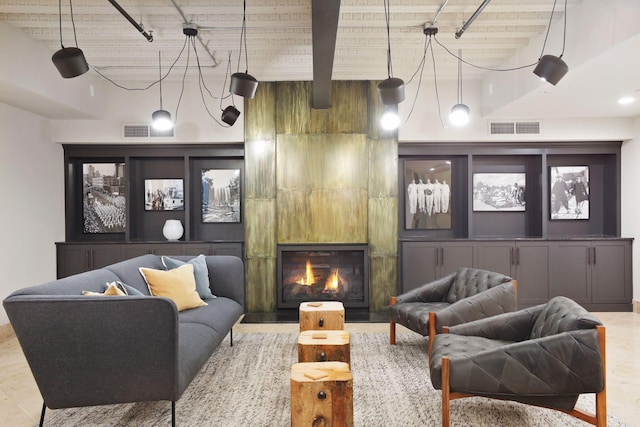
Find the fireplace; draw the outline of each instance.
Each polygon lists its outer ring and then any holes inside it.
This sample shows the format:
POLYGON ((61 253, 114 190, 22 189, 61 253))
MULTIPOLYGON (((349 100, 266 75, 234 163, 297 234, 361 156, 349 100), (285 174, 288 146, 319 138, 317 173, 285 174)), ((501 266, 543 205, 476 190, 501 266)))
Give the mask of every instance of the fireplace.
POLYGON ((341 301, 346 308, 368 308, 368 254, 367 245, 318 244, 306 245, 279 245, 277 261, 278 285, 278 308, 297 308, 301 302, 310 301, 341 301))

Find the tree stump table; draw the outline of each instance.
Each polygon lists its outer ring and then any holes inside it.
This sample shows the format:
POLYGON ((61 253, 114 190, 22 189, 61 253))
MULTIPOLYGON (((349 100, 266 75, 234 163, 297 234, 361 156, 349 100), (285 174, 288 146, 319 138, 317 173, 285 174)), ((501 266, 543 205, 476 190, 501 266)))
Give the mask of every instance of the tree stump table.
POLYGON ((293 364, 291 368, 291 427, 353 427, 353 379, 347 363, 341 362, 309 362, 293 364))
POLYGON ((314 362, 337 361, 350 363, 350 335, 348 331, 338 330, 318 331, 312 330, 308 330, 300 333, 298 340, 298 362, 314 362))
POLYGON ((300 331, 313 330, 340 330, 344 329, 344 307, 342 302, 334 301, 326 301, 322 302, 304 302, 300 304, 299 312, 300 324, 300 331))

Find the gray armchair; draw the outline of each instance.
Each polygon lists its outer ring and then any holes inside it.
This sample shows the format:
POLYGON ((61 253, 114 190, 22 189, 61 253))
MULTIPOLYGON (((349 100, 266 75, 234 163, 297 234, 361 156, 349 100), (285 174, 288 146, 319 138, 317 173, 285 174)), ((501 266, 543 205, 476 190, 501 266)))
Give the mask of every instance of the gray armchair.
POLYGON ((449 427, 449 414, 450 400, 466 397, 477 396, 514 401, 559 410, 597 426, 606 426, 605 347, 605 330, 601 323, 578 304, 565 297, 555 297, 546 304, 515 312, 479 320, 449 328, 449 332, 435 337, 430 358, 430 373, 433 386, 442 390, 442 427, 449 427), (596 413, 592 414, 574 408, 580 393, 596 393, 596 413))
POLYGON ((515 280, 502 274, 474 268, 461 268, 457 272, 396 297, 391 297, 391 304, 386 308, 390 321, 390 342, 393 346, 396 342, 396 322, 413 331, 429 337, 429 349, 431 349, 433 338, 436 333, 442 333, 442 326, 452 326, 516 310, 516 297, 517 285, 515 280))

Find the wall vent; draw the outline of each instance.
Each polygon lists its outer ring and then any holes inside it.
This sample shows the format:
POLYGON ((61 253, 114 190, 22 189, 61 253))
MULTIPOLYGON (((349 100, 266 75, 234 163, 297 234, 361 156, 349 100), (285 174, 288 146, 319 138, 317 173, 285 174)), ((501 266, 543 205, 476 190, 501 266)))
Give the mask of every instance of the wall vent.
POLYGON ((540 122, 538 121, 515 122, 511 121, 504 121, 500 122, 490 122, 490 135, 504 135, 527 134, 531 135, 536 134, 540 134, 540 122))
POLYGON ((166 131, 158 131, 154 129, 150 125, 144 124, 124 124, 123 127, 123 138, 137 138, 170 137, 174 137, 174 128, 166 131))

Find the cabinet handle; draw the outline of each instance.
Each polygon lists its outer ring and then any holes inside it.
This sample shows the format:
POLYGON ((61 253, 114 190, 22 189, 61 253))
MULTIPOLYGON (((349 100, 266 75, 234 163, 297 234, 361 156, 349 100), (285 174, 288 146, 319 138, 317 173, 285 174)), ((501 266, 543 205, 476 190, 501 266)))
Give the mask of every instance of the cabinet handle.
POLYGON ((520 265, 520 253, 519 248, 514 249, 516 250, 516 265, 520 265))
POLYGON ((514 248, 510 248, 510 265, 514 265, 514 248))
POLYGON ((594 246, 593 251, 593 263, 595 266, 596 262, 596 249, 594 246))
POLYGON ((444 265, 444 249, 442 248, 440 248, 441 253, 440 260, 441 265, 444 265))
POLYGON ((436 266, 440 264, 440 249, 438 248, 436 248, 435 255, 435 264, 436 266))
POLYGON ((591 263, 591 248, 587 248, 587 264, 590 265, 591 263))

